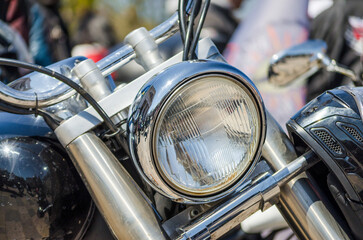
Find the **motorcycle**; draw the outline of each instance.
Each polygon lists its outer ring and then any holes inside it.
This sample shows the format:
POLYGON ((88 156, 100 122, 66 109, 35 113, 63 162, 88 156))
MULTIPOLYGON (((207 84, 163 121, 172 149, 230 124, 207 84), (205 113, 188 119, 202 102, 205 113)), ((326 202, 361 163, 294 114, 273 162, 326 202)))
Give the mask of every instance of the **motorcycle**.
MULTIPOLYGON (((45 68, 31 64, 2 58, 0 64, 26 68, 35 71, 7 85, 0 83, 1 134, 0 153, 0 230, 0 238, 97 239, 216 239, 222 237, 254 212, 276 205, 298 237, 308 239, 348 239, 353 236, 358 238, 361 224, 362 170, 359 156, 363 129, 360 112, 359 88, 331 90, 307 105, 288 123, 291 140, 264 107, 260 94, 250 79, 239 70, 227 64, 210 39, 198 39, 209 2, 180 0, 178 12, 149 32, 144 27, 131 32, 126 38, 126 45, 96 63, 83 57, 68 58, 45 68), (133 59, 145 68, 145 73, 126 85, 114 86, 110 74, 133 59), (165 60, 159 54, 158 45, 180 29, 185 51, 165 60), (327 176, 336 201, 322 183, 327 176), (193 23, 199 9, 201 16, 195 32, 193 23)), ((309 73, 326 63, 337 71, 351 73, 323 57, 321 48, 306 47, 300 51, 295 50, 275 58, 270 71, 272 80, 276 82, 309 73)))

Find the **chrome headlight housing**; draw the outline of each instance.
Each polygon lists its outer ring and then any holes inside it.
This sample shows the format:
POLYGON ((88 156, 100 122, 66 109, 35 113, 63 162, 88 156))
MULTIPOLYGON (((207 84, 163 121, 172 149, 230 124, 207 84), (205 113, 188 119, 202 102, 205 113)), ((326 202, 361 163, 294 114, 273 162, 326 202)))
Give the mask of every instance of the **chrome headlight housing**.
POLYGON ((130 153, 137 168, 146 181, 156 190, 166 196, 178 202, 191 203, 201 203, 216 200, 236 190, 251 171, 260 155, 261 149, 265 136, 265 113, 261 97, 252 83, 243 73, 229 65, 213 61, 195 61, 178 63, 155 76, 141 89, 130 109, 128 125, 130 153))

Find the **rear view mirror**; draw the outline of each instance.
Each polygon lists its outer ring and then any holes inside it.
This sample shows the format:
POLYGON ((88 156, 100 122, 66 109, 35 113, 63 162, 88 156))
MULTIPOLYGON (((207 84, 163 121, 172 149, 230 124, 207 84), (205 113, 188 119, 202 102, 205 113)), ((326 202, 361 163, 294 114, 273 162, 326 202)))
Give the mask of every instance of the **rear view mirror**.
POLYGON ((273 56, 269 68, 268 77, 270 82, 279 86, 284 86, 298 79, 306 78, 316 73, 319 69, 324 67, 328 71, 340 73, 349 77, 355 81, 356 77, 352 71, 343 67, 337 65, 335 61, 330 59, 325 53, 326 53, 327 46, 325 42, 320 40, 310 40, 282 51, 273 56))
POLYGON ((268 76, 269 77, 269 81, 276 85, 282 86, 290 83, 294 80, 301 78, 305 78, 310 76, 320 69, 322 66, 321 62, 325 60, 330 62, 330 59, 325 59, 327 58, 325 54, 327 48, 326 43, 320 40, 311 40, 292 47, 288 49, 282 51, 278 53, 273 56, 270 64, 268 76))

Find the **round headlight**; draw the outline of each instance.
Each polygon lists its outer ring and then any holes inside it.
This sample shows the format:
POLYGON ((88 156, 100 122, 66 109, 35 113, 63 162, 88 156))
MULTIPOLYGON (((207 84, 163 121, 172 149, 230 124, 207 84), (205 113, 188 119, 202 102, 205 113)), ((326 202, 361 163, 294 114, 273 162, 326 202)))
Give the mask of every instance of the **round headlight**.
POLYGON ((203 195, 215 193, 231 185, 243 175, 250 165, 256 151, 260 138, 260 128, 261 124, 258 109, 249 92, 238 82, 226 77, 214 75, 197 78, 181 86, 167 101, 164 105, 154 129, 153 151, 156 165, 163 177, 175 190, 192 195, 203 195))
POLYGON ((183 62, 167 69, 156 76, 140 91, 130 110, 129 123, 129 133, 130 153, 140 173, 151 186, 158 191, 174 200, 182 202, 200 203, 215 200, 235 190, 248 175, 259 156, 265 135, 265 121, 264 108, 259 94, 251 82, 245 75, 229 65, 217 62, 183 62))

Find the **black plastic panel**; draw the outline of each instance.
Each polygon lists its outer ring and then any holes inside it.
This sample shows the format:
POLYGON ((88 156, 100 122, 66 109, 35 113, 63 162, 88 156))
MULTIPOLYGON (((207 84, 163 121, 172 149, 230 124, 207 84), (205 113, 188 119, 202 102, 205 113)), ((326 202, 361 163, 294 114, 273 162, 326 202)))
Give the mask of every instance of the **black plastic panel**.
POLYGON ((354 99, 348 92, 340 89, 335 89, 325 93, 310 102, 287 123, 287 127, 293 141, 298 142, 296 138, 302 139, 314 152, 318 154, 339 180, 352 200, 361 202, 363 198, 363 123, 354 99))

